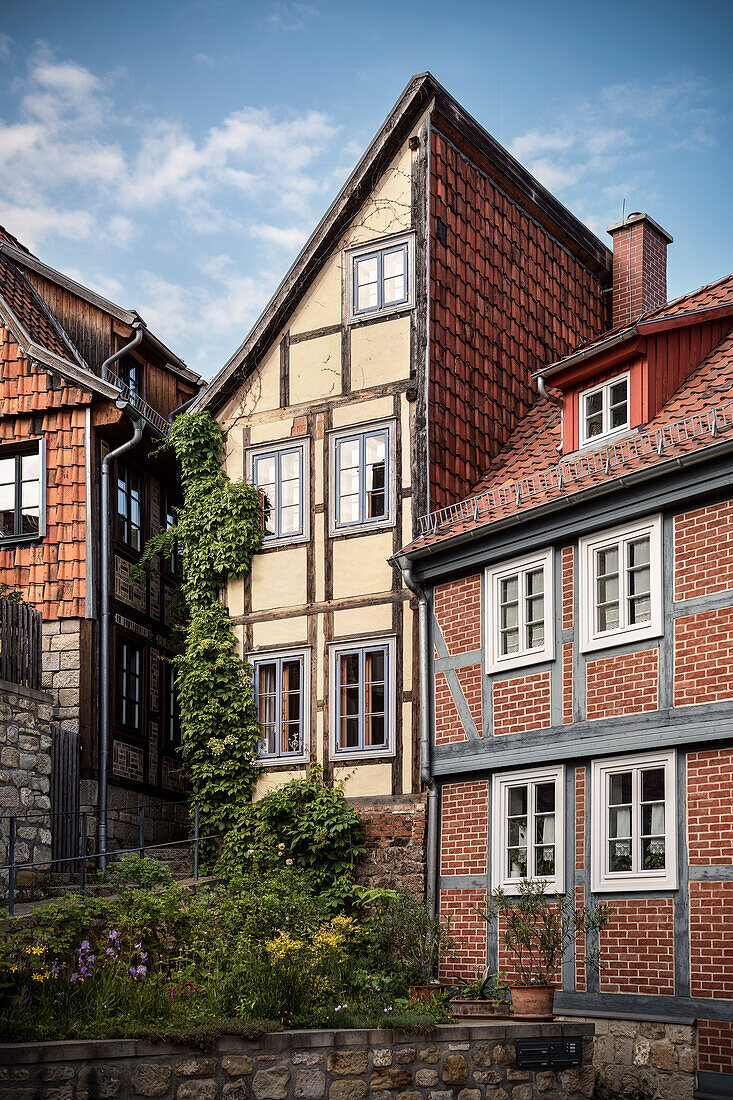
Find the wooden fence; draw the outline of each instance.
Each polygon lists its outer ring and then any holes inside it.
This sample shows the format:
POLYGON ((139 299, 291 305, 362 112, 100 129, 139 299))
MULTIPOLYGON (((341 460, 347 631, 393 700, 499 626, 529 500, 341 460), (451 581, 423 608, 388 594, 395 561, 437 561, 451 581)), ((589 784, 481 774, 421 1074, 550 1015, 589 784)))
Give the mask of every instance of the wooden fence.
POLYGON ((0 679, 29 688, 41 689, 42 679, 42 616, 38 611, 24 604, 5 599, 0 599, 0 679))

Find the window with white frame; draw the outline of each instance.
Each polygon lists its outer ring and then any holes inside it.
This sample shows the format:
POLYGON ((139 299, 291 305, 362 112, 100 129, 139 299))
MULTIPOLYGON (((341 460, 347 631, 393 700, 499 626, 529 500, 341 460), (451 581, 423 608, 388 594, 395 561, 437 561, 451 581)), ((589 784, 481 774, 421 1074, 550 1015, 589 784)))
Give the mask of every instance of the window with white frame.
POLYGON ((487 613, 486 618, 487 640, 487 671, 492 672, 554 659, 554 619, 553 552, 551 548, 486 570, 487 613))
POLYGON ((658 636, 662 633, 662 573, 661 516, 580 539, 579 546, 581 621, 581 651, 587 651, 658 636))
POLYGON ((332 751, 334 756, 381 756, 394 753, 394 638, 333 646, 331 668, 333 689, 331 713, 332 721, 332 751))
POLYGON ((371 244, 348 252, 349 293, 348 298, 350 321, 408 308, 413 305, 414 235, 408 234, 376 244, 371 244))
POLYGON ((394 506, 395 488, 392 449, 393 422, 387 422, 366 427, 339 431, 331 434, 331 467, 334 487, 332 498, 331 528, 333 533, 340 531, 366 530, 375 526, 384 526, 394 522, 394 506))
POLYGON ((592 890, 597 891, 675 889, 677 885, 677 857, 676 832, 677 822, 675 753, 671 751, 592 762, 591 840, 592 852, 592 890))
POLYGON ((629 376, 627 372, 582 392, 580 396, 580 443, 584 445, 627 431, 630 426, 629 401, 629 376))
POLYGON ((258 655, 252 658, 254 674, 254 692, 260 730, 258 753, 261 759, 270 760, 304 758, 307 746, 306 734, 308 713, 308 670, 307 651, 258 655))
POLYGON ((525 772, 494 775, 492 794, 492 878, 494 886, 516 894, 521 880, 546 880, 549 892, 562 893, 564 880, 563 867, 563 766, 552 766, 525 772))
POLYGON ((308 440, 302 440, 297 443, 290 442, 280 446, 268 446, 250 451, 247 457, 248 477, 263 495, 265 532, 265 543, 278 542, 305 541, 308 537, 309 508, 307 498, 308 440))
POLYGON ((14 445, 0 447, 0 541, 37 538, 45 533, 45 453, 44 440, 35 440, 20 446, 14 445))

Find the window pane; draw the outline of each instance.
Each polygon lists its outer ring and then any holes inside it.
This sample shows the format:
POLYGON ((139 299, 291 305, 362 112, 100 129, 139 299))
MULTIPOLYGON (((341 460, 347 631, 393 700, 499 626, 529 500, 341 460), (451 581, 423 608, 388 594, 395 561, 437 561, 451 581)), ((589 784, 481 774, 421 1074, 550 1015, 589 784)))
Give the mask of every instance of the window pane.
POLYGON ((501 593, 500 598, 502 603, 506 603, 518 600, 519 591, 518 588, 518 574, 508 578, 502 579, 500 591, 501 593))
POLYGON ((281 488, 281 507, 290 507, 294 505, 299 505, 300 501, 300 483, 296 480, 283 481, 281 488))
POLYGON ((356 310, 371 309, 378 307, 378 293, 377 274, 378 262, 376 256, 356 261, 356 310))
POLYGON ((615 383, 611 386, 609 391, 610 397, 610 405, 613 407, 626 402, 627 398, 627 380, 625 379, 615 383))
POLYGON ((22 457, 22 476, 23 480, 38 480, 40 475, 40 461, 38 452, 37 453, 27 454, 22 457))
POLYGON ((5 485, 0 483, 0 510, 13 512, 15 499, 15 483, 5 485))
POLYGON ((383 268, 384 278, 389 279, 405 275, 405 249, 401 247, 400 249, 390 251, 385 253, 383 259, 383 268))
POLYGON ((517 628, 501 632, 501 651, 502 655, 510 655, 519 651, 519 632, 517 628))
POLYGON ((283 481, 297 481, 300 477, 300 463, 301 451, 286 451, 280 456, 281 460, 280 467, 281 477, 283 481))
POLYGON ((665 768, 644 769, 641 774, 641 798, 643 802, 659 801, 663 801, 665 797, 665 768))
POLYGON ((359 748, 359 733, 358 718, 354 717, 346 717, 341 719, 339 748, 359 748))
POLYGON ((648 536, 628 543, 628 564, 630 568, 635 568, 642 565, 647 565, 650 560, 650 540, 648 536))
POLYGON ((38 481, 23 481, 21 487, 21 505, 23 510, 37 508, 39 504, 39 490, 40 486, 38 481))
POLYGON ((539 845, 550 845, 555 843, 555 814, 546 814, 535 817, 535 843, 539 845))
POLYGON ((665 807, 664 803, 650 803, 642 806, 642 836, 657 836, 664 835, 665 829, 665 807))
POLYGON ((367 716, 366 743, 366 747, 379 747, 384 745, 386 741, 385 718, 384 714, 375 714, 367 716))
POLYGON ((284 508, 281 511, 280 533, 283 535, 296 534, 301 530, 300 513, 299 505, 294 507, 284 508))
POLYGON ((624 403, 611 408, 610 413, 610 426, 611 430, 615 430, 624 427, 628 420, 626 403, 624 403))
POLYGON ((359 441, 356 439, 349 439, 338 442, 339 465, 341 470, 359 466, 359 441))
POLYGON ((10 485, 14 485, 15 481, 15 469, 16 463, 14 457, 8 458, 0 459, 0 486, 10 485))
POLYGON ((597 565, 597 576, 606 576, 618 573, 618 546, 614 546, 597 551, 596 557, 597 565))
POLYGON ((378 259, 376 255, 356 260, 356 271, 357 285, 360 287, 370 283, 376 283, 378 271, 378 259))
POLYGON ((518 879, 525 878, 527 874, 527 848, 517 848, 515 849, 508 849, 508 865, 507 874, 509 879, 518 879))
POLYGON ((404 302, 406 297, 404 276, 400 275, 393 278, 385 279, 383 289, 383 294, 384 304, 404 302))
POLYGON ((508 796, 509 816, 527 815, 527 787, 524 785, 509 788, 508 796))
POLYGON ((555 800, 555 782, 538 783, 535 788, 535 809, 536 813, 541 813, 554 812, 556 807, 555 800))
POLYGON ((612 838, 631 838, 631 807, 611 807, 609 813, 609 836, 612 838))
POLYGON ((666 865, 665 840, 661 838, 646 838, 642 840, 642 861, 644 870, 664 870, 666 865))
POLYGON ((365 444, 367 511, 366 518, 380 518, 385 515, 386 493, 386 439, 384 435, 366 437, 365 444))
POLYGON ((602 412, 603 400, 603 392, 600 390, 590 395, 586 396, 585 401, 585 406, 586 416, 591 416, 596 414, 602 412))
POLYGON ((629 621, 630 625, 648 622, 651 620, 651 607, 650 598, 648 595, 631 599, 629 602, 629 621))
POLYGON ((555 849, 553 845, 552 847, 537 848, 535 855, 535 872, 538 877, 547 877, 554 876, 555 872, 555 849))
POLYGON ((509 818, 509 847, 524 846, 527 844, 527 821, 526 817, 521 817, 517 818, 509 818))
POLYGON ((356 467, 346 469, 342 468, 340 472, 339 485, 339 490, 342 497, 359 493, 359 469, 356 467))
POLYGON ((383 682, 385 675, 385 654, 384 650, 373 650, 366 653, 366 675, 367 683, 374 681, 383 682))
POLYGON ((614 872, 623 872, 632 870, 631 845, 627 839, 623 841, 611 841, 609 844, 609 871, 614 872))
POLYGON ((21 517, 21 531, 25 534, 31 534, 39 531, 39 513, 38 509, 24 510, 21 517))
POLYGON ((632 798, 632 773, 630 772, 618 773, 610 776, 609 787, 609 804, 614 805, 631 804, 632 798))
POLYGON ((339 518, 340 522, 345 524, 358 522, 359 518, 359 496, 346 496, 341 498, 339 510, 339 518))
POLYGON ((267 487, 274 488, 276 480, 276 461, 275 456, 255 457, 254 468, 254 476, 255 484, 263 489, 267 487))
POLYGON ((535 622, 543 620, 544 608, 544 597, 541 595, 528 598, 526 602, 526 614, 528 622, 535 622))
POLYGON ((530 625, 528 628, 528 649, 541 648, 544 646, 545 637, 544 630, 544 624, 540 624, 536 625, 530 625))
POLYGON ((514 602, 502 605, 501 612, 501 619, 502 629, 508 629, 518 626, 518 615, 519 613, 518 602, 514 602))

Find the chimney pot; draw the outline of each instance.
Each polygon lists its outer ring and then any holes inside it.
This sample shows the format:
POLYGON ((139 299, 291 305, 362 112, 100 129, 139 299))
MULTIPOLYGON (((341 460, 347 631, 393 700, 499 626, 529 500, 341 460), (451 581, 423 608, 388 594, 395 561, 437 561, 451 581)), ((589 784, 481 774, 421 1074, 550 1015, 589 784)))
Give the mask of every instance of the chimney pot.
POLYGON ((672 236, 647 214, 642 212, 635 212, 628 215, 625 220, 608 227, 607 232, 613 237, 613 328, 629 326, 641 315, 666 303, 667 287, 666 271, 667 261, 667 247, 673 240, 672 236))

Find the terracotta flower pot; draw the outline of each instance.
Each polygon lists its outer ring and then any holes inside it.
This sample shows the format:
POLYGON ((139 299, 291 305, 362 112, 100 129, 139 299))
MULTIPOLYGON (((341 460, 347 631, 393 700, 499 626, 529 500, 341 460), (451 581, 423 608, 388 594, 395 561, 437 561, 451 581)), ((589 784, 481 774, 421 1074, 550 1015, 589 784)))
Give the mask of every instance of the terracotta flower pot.
POLYGON ((509 1005, 504 1008, 496 1008, 491 1001, 478 999, 474 1000, 457 998, 450 1001, 451 1012, 454 1017, 478 1019, 499 1018, 509 1018, 509 1005))
POLYGON ((511 986, 510 990, 515 1017, 532 1018, 548 1018, 553 1016, 554 997, 555 991, 554 986, 527 985, 523 986, 511 986))
POLYGON ((419 1003, 428 1003, 433 995, 441 990, 441 984, 437 983, 430 983, 428 984, 417 984, 409 987, 409 997, 411 1001, 419 1003))

